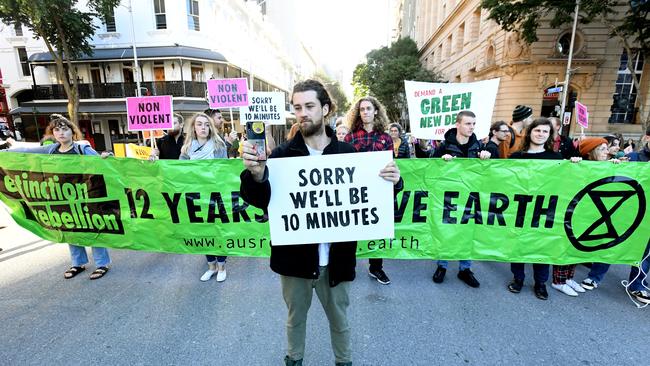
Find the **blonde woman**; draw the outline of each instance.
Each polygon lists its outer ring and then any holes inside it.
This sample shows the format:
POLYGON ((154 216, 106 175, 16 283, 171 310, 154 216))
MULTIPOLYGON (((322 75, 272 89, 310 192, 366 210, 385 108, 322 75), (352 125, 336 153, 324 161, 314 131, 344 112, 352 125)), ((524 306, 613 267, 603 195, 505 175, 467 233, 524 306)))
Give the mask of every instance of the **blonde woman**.
MULTIPOLYGON (((181 150, 179 160, 227 159, 227 149, 225 141, 221 138, 214 120, 205 113, 195 113, 188 121, 185 126, 185 140, 181 150)), ((222 282, 226 280, 227 274, 225 266, 227 256, 222 256, 206 255, 208 266, 208 270, 201 276, 200 280, 204 282, 210 280, 214 274, 217 274, 217 281, 222 282)))

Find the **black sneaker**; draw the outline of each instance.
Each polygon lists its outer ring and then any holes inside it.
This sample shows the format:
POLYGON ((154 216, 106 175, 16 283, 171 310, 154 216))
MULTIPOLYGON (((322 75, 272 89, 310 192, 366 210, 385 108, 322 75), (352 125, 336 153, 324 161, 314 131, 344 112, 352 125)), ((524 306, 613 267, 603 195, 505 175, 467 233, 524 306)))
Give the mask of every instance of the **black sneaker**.
POLYGON ((286 366, 301 366, 303 365, 303 361, 302 359, 298 360, 292 360, 289 356, 285 356, 284 360, 286 366))
POLYGON ((432 279, 434 283, 441 283, 445 280, 444 279, 446 272, 446 268, 443 267, 439 265, 433 275, 432 279))
POLYGON ((459 271, 457 277, 469 286, 473 288, 477 288, 481 286, 479 282, 474 276, 473 272, 468 268, 463 270, 459 271))
POLYGON ((534 287, 534 292, 536 297, 541 300, 548 300, 548 293, 545 285, 543 284, 535 284, 534 287))
POLYGON ((520 293, 523 287, 524 280, 513 279, 508 285, 507 287, 510 292, 515 293, 520 293))
POLYGON ((384 269, 370 269, 368 273, 370 277, 374 278, 380 283, 384 285, 390 284, 390 280, 383 270, 384 269))
POLYGON ((644 304, 650 304, 650 294, 648 291, 642 290, 638 290, 634 291, 629 291, 630 295, 632 296, 638 301, 644 304))

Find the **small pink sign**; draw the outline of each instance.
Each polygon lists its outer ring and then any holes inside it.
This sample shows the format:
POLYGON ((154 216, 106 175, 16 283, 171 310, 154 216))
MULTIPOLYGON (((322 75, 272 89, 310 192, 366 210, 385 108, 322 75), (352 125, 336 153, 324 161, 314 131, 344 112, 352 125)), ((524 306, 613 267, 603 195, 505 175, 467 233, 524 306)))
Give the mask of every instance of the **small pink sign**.
POLYGON ((587 107, 583 104, 579 102, 575 101, 576 116, 576 120, 579 125, 584 128, 588 128, 588 112, 587 107))
POLYGON ((172 96, 163 96, 131 97, 126 99, 127 109, 128 131, 152 130, 169 129, 173 128, 173 109, 172 96))
POLYGON ((207 81, 209 107, 213 109, 225 107, 234 107, 249 106, 248 95, 247 78, 234 78, 230 79, 211 79, 207 81))

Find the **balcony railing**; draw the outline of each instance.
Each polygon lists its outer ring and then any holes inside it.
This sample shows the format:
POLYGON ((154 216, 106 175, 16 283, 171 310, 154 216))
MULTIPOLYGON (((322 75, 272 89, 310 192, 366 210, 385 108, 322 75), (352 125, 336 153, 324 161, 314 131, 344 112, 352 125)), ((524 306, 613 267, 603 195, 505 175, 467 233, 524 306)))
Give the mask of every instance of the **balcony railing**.
MULTIPOLYGON (((171 95, 175 97, 194 97, 201 98, 205 97, 205 92, 207 86, 205 82, 184 81, 156 81, 152 82, 140 82, 142 95, 171 95)), ((83 83, 78 85, 80 99, 126 98, 136 96, 137 83, 111 83, 93 84, 83 83)), ((33 86, 34 100, 47 100, 68 99, 62 84, 51 84, 47 85, 37 85, 33 86)))

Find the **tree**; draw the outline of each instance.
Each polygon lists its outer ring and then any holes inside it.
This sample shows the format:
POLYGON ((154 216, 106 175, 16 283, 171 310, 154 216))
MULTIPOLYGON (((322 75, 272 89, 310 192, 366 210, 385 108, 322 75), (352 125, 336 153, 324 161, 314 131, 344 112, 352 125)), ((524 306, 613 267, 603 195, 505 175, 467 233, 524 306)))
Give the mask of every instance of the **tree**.
MULTIPOLYGON (((621 42, 628 55, 634 55, 636 50, 647 60, 650 53, 650 21, 648 17, 650 13, 650 1, 646 0, 619 1, 614 0, 584 0, 580 2, 579 15, 579 21, 584 24, 595 21, 599 21, 609 29, 610 37, 617 37, 621 42), (625 12, 623 19, 618 15, 624 8, 625 12)), ((541 20, 546 19, 550 16, 549 27, 556 28, 572 22, 574 17, 575 1, 537 0, 518 0, 514 1, 492 0, 482 0, 481 6, 490 12, 489 18, 498 23, 504 31, 518 31, 527 43, 531 44, 537 40, 537 30, 541 20)), ((650 113, 645 113, 643 103, 639 103, 639 112, 644 131, 650 122, 650 113)), ((634 86, 639 94, 648 94, 640 86, 640 80, 633 76, 634 86)), ((633 57, 628 57, 627 68, 634 75, 633 57)))
POLYGON ((321 72, 316 72, 312 78, 319 81, 325 85, 335 103, 337 110, 337 115, 345 114, 349 108, 349 103, 348 99, 339 82, 334 80, 327 75, 321 72))
POLYGON ((355 88, 355 98, 370 94, 375 97, 385 106, 389 118, 393 121, 399 121, 406 110, 406 100, 404 86, 404 80, 409 80, 429 82, 441 81, 442 77, 438 73, 425 69, 419 62, 417 44, 410 38, 401 38, 389 46, 373 50, 366 55, 367 62, 356 66, 353 76, 353 84, 355 88))
POLYGON ((0 0, 0 21, 9 24, 21 24, 29 28, 37 39, 42 39, 55 62, 57 77, 61 82, 68 97, 68 114, 72 122, 77 124, 79 101, 77 71, 70 62, 84 54, 92 55, 93 49, 89 41, 98 27, 94 23, 95 18, 105 19, 122 0, 86 0, 87 10, 82 10, 77 6, 78 0, 0 0))

